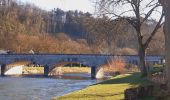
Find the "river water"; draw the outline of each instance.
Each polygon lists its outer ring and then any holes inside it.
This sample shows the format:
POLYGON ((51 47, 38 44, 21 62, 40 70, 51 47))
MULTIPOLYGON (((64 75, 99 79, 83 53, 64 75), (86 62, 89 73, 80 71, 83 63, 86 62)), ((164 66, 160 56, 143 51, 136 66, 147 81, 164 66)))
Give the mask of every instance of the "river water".
POLYGON ((0 100, 49 100, 53 97, 56 96, 60 96, 74 91, 79 90, 93 84, 97 82, 96 80, 91 80, 90 78, 80 79, 68 79, 70 78, 62 79, 53 78, 37 77, 0 77, 0 100))

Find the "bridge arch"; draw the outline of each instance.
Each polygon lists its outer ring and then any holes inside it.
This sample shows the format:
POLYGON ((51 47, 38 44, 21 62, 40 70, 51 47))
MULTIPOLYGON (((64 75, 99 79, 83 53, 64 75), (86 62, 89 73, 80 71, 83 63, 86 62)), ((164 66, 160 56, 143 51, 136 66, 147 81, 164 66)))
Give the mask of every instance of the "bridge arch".
POLYGON ((3 75, 22 75, 23 67, 27 65, 32 64, 32 62, 30 61, 19 61, 15 62, 5 65, 2 72, 3 72, 3 75))
MULTIPOLYGON (((68 65, 76 65, 74 64, 80 65, 79 68, 83 70, 83 67, 85 69, 86 67, 87 70, 83 72, 87 72, 90 73, 91 72, 90 69, 91 69, 90 66, 82 64, 81 62, 75 61, 64 61, 62 62, 57 63, 50 67, 49 68, 48 74, 49 76, 62 75, 63 73, 62 74, 63 70, 62 72, 62 66, 64 68, 68 68, 66 67, 71 68, 72 67, 73 69, 76 67, 73 66, 69 66, 71 67, 65 66, 68 65)), ((77 69, 79 67, 77 66, 76 66, 77 69)))

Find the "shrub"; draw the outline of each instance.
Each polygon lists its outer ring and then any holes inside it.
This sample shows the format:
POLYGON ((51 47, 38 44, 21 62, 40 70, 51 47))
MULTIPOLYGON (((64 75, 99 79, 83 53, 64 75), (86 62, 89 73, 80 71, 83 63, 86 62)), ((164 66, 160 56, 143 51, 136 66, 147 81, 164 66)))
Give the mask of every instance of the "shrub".
POLYGON ((114 74, 120 74, 125 72, 125 69, 126 63, 124 59, 120 57, 115 57, 117 58, 112 58, 109 60, 108 60, 106 65, 104 65, 104 69, 105 73, 112 74, 116 75, 114 74))

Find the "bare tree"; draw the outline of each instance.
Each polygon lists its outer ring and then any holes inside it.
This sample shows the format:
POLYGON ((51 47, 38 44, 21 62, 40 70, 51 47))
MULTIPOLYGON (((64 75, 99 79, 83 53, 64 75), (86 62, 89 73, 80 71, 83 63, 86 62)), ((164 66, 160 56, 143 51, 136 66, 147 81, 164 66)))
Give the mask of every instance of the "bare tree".
POLYGON ((135 30, 137 35, 138 43, 138 53, 140 60, 140 65, 141 71, 143 74, 141 75, 147 76, 147 69, 145 65, 145 51, 147 48, 154 35, 155 35, 159 28, 161 27, 164 15, 162 8, 162 7, 158 1, 159 0, 96 0, 96 8, 97 8, 99 12, 98 13, 102 15, 104 15, 103 14, 111 17, 111 19, 118 18, 125 20, 130 23, 135 30), (159 17, 155 18, 159 20, 152 31, 147 33, 149 35, 146 40, 145 38, 144 40, 144 34, 141 29, 143 24, 145 24, 149 19, 153 19, 154 14, 155 14, 159 17))

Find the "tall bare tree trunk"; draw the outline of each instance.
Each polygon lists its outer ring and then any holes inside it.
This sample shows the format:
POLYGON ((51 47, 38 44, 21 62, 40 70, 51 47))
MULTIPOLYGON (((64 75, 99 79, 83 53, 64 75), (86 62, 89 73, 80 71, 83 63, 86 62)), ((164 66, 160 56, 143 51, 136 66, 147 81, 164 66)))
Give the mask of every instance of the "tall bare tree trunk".
POLYGON ((142 43, 140 44, 139 42, 139 52, 137 53, 139 53, 140 67, 142 73, 142 77, 146 77, 147 75, 147 69, 145 63, 145 48, 142 43))
MULTIPOLYGON (((170 25, 169 27, 170 23, 170 9, 169 11, 170 7, 170 6, 165 7, 167 6, 165 5, 164 4, 165 18, 165 24, 164 28, 165 36, 165 52, 166 66, 166 77, 169 88, 170 86, 170 25)), ((170 5, 170 0, 167 0, 167 4, 170 5)))

